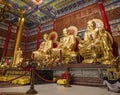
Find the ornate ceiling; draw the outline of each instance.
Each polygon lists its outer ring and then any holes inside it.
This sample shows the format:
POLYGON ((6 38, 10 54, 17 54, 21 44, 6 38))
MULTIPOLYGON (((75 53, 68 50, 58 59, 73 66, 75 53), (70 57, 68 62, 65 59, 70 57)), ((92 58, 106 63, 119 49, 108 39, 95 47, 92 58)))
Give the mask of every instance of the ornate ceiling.
POLYGON ((0 19, 1 22, 5 20, 5 21, 10 22, 15 24, 16 23, 17 25, 18 17, 20 17, 21 13, 21 12, 25 11, 24 15, 25 21, 25 26, 28 27, 34 26, 43 23, 52 19, 54 19, 60 16, 64 13, 69 11, 69 13, 72 9, 77 8, 84 3, 87 3, 91 1, 97 1, 95 0, 0 0, 0 11, 1 9, 0 16, 1 16, 0 19))

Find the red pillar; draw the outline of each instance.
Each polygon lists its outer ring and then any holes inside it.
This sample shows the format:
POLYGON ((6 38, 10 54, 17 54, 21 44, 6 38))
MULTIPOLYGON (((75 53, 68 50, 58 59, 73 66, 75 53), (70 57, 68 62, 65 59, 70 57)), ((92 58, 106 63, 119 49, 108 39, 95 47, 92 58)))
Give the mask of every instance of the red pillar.
POLYGON ((53 22, 53 31, 56 31, 56 19, 54 19, 53 22))
POLYGON ((24 50, 24 60, 26 60, 26 53, 27 47, 28 43, 27 45, 28 41, 28 31, 26 31, 26 37, 24 50))
POLYGON ((10 25, 9 23, 8 30, 8 31, 5 43, 3 53, 3 57, 5 57, 7 53, 8 46, 10 38, 12 27, 11 23, 10 25))
POLYGON ((41 28, 42 27, 38 26, 38 30, 37 39, 37 45, 36 49, 38 49, 40 45, 40 34, 41 28))
POLYGON ((99 0, 98 5, 99 3, 100 12, 104 23, 105 29, 106 30, 111 34, 112 34, 108 20, 106 14, 102 0, 99 0))

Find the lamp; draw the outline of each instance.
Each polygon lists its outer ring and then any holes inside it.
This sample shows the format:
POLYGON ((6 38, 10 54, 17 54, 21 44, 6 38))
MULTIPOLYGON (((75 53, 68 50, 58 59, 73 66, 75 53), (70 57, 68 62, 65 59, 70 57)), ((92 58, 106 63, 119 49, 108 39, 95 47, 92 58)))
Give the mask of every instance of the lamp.
POLYGON ((37 5, 41 4, 43 1, 44 0, 32 0, 33 3, 37 5))

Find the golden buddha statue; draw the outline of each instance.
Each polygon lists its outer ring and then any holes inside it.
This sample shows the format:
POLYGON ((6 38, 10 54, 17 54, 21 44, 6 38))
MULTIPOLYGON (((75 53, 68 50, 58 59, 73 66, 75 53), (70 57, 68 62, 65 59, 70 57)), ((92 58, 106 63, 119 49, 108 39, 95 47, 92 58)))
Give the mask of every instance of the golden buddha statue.
POLYGON ((52 47, 52 41, 48 39, 50 38, 48 37, 49 35, 48 34, 44 34, 43 37, 44 40, 40 45, 39 49, 37 51, 33 51, 32 54, 32 59, 37 60, 42 60, 47 59, 50 55, 50 54, 52 47))
POLYGON ((75 39, 74 35, 69 35, 69 31, 66 27, 64 30, 63 28, 63 36, 65 36, 61 38, 57 48, 63 49, 62 50, 63 55, 64 54, 69 52, 65 52, 67 51, 73 51, 75 46, 74 47, 75 43, 75 39))
POLYGON ((20 64, 23 60, 23 53, 21 49, 22 48, 18 48, 18 49, 15 54, 16 58, 15 56, 15 61, 12 65, 14 66, 12 67, 16 67, 20 65, 20 64))
POLYGON ((104 29, 101 23, 101 20, 97 19, 93 19, 93 20, 88 21, 87 30, 84 35, 84 40, 80 42, 79 46, 78 44, 79 50, 80 55, 84 58, 83 63, 95 63, 97 62, 105 64, 110 64, 110 58, 113 57, 112 52, 112 38, 110 34, 106 31, 104 29), (106 60, 108 61, 105 61, 106 60))
POLYGON ((103 29, 100 31, 100 35, 101 47, 103 54, 102 63, 105 64, 111 64, 115 57, 114 58, 112 46, 113 42, 113 39, 111 35, 112 34, 108 34, 110 33, 108 32, 103 29))
POLYGON ((99 31, 97 27, 96 29, 96 23, 92 20, 88 21, 87 25, 88 23, 87 30, 84 35, 84 40, 79 43, 81 44, 78 45, 81 56, 84 58, 84 63, 90 63, 97 62, 96 55, 97 57, 96 52, 99 51, 95 49, 98 49, 96 47, 100 44, 100 40, 99 31), (92 56, 92 58, 88 60, 86 58, 86 54, 91 55, 92 54, 91 58, 92 56))
POLYGON ((76 54, 74 50, 74 48, 76 44, 76 40, 74 35, 70 35, 69 33, 69 29, 68 28, 64 28, 66 29, 63 29, 63 37, 61 38, 59 43, 58 44, 57 48, 52 49, 52 50, 56 56, 55 52, 59 52, 59 55, 61 51, 61 53, 60 57, 62 54, 62 57, 65 57, 60 59, 64 59, 62 61, 63 64, 67 64, 69 61, 71 56, 76 56, 76 54))

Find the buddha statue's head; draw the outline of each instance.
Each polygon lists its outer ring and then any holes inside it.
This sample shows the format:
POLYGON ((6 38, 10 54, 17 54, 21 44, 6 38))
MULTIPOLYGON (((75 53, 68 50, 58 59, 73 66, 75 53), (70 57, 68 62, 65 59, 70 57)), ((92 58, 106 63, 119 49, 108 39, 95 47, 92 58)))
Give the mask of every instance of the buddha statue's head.
POLYGON ((44 34, 43 37, 44 40, 48 40, 48 34, 44 34))
POLYGON ((68 36, 68 29, 66 28, 63 29, 63 34, 64 36, 68 36))
POLYGON ((18 50, 20 51, 21 49, 19 46, 18 50))
POLYGON ((88 23, 87 28, 87 30, 90 31, 94 30, 96 28, 96 24, 95 21, 91 20, 89 21, 88 21, 87 25, 88 23))

